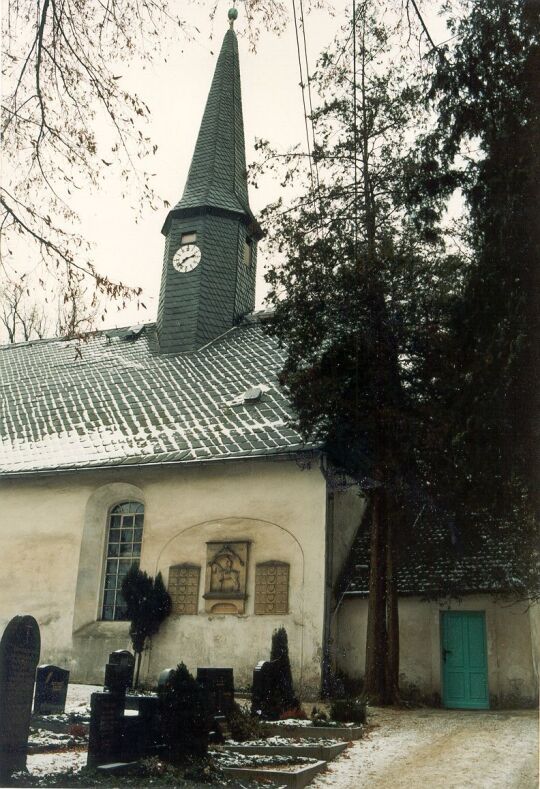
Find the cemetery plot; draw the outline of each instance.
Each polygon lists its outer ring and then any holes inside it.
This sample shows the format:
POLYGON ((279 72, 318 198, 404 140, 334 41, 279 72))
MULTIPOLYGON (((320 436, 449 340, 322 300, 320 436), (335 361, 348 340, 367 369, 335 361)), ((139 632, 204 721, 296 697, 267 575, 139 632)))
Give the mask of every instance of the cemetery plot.
POLYGON ((279 785, 300 789, 308 785, 315 776, 326 768, 326 761, 299 756, 259 755, 253 755, 231 751, 212 751, 211 755, 223 770, 227 777, 232 777, 244 781, 272 781, 279 785))
POLYGON ((286 720, 264 722, 269 733, 273 735, 282 735, 286 737, 295 738, 318 739, 322 737, 334 738, 347 741, 357 740, 362 738, 364 730, 363 726, 352 724, 345 724, 329 721, 324 725, 320 725, 314 726, 310 720, 295 720, 288 719, 286 720))
POLYGON ((239 743, 229 742, 223 746, 224 750, 245 754, 276 755, 311 757, 320 760, 329 761, 335 758, 348 746, 347 742, 331 739, 312 740, 308 739, 296 739, 274 736, 267 739, 252 740, 239 743))

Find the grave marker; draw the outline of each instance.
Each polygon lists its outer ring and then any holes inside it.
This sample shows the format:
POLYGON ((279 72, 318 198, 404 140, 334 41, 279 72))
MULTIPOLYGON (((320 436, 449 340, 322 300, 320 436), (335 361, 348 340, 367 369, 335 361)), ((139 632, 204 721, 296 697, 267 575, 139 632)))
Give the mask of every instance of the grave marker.
POLYGON ((209 711, 211 716, 222 715, 228 716, 233 712, 234 706, 234 677, 232 668, 217 668, 205 667, 197 669, 197 682, 207 691, 209 703, 209 711))
POLYGON ((32 616, 16 616, 8 624, 0 642, 0 783, 6 783, 12 773, 26 768, 27 747, 36 669, 40 653, 40 633, 38 624, 32 616))
POLYGON ((277 685, 280 661, 263 661, 258 662, 253 673, 251 713, 268 720, 276 719, 278 715, 275 698, 275 693, 277 685))
POLYGON ((126 690, 132 687, 135 662, 134 656, 127 650, 116 650, 110 654, 105 669, 105 679, 104 683, 105 689, 115 693, 121 693, 125 694, 126 690))
POLYGON ((125 698, 124 694, 108 692, 96 692, 91 695, 91 711, 87 763, 87 766, 92 767, 111 762, 121 761, 121 752, 125 698))
POLYGON ((69 671, 53 665, 42 665, 37 667, 36 674, 36 681, 34 701, 34 714, 58 714, 65 712, 65 705, 69 681, 69 671))

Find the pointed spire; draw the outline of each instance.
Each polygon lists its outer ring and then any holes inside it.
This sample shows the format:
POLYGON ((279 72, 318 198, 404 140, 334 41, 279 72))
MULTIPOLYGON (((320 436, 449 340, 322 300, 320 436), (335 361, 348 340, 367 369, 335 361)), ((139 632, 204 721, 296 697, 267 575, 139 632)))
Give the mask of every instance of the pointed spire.
POLYGON ((249 207, 239 64, 238 43, 232 24, 237 16, 229 14, 231 27, 225 34, 201 124, 183 196, 173 210, 209 206, 251 215, 249 207))

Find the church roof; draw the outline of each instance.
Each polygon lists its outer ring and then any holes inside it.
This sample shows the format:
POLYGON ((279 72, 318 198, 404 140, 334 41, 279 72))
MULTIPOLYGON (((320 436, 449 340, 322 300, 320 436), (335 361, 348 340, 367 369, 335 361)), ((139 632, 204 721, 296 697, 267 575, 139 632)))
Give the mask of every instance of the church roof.
POLYGON ((250 323, 234 328, 197 352, 179 355, 159 355, 155 325, 94 333, 80 347, 77 341, 54 339, 8 345, 0 349, 0 472, 13 473, 157 463, 214 460, 289 453, 308 449, 288 423, 291 410, 276 378, 284 363, 284 352, 263 331, 260 322, 252 317, 250 323))
MULTIPOLYGON (((452 539, 452 531, 444 525, 443 518, 439 522, 435 519, 429 527, 429 537, 422 546, 421 539, 403 558, 396 572, 398 594, 402 596, 417 596, 432 600, 448 597, 459 598, 466 594, 507 592, 511 589, 523 594, 523 584, 520 580, 519 565, 504 531, 504 524, 499 525, 500 537, 494 525, 488 530, 478 527, 476 545, 468 547, 461 545, 459 540, 452 539)), ((367 597, 369 588, 370 528, 362 526, 355 540, 337 590, 338 595, 367 597)))
POLYGON ((183 195, 173 210, 209 206, 251 215, 249 207, 239 64, 238 43, 234 30, 229 29, 225 35, 208 97, 183 195))

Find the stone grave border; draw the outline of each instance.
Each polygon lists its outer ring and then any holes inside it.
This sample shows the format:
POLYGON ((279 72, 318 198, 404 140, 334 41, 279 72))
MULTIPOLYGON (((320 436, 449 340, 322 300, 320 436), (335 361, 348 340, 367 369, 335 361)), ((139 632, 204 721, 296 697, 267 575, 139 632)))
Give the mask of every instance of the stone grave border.
POLYGON ((315 758, 319 760, 330 761, 334 759, 348 747, 348 742, 343 742, 337 741, 332 745, 303 744, 295 745, 269 745, 227 744, 222 746, 224 750, 246 754, 265 755, 273 755, 298 756, 315 758))
POLYGON ((328 726, 312 726, 280 725, 270 721, 261 721, 269 734, 293 738, 319 739, 324 738, 352 741, 361 739, 364 732, 364 726, 353 726, 349 727, 345 726, 332 727, 328 726))
POLYGON ((292 789, 302 789, 320 772, 326 769, 327 761, 318 761, 313 764, 296 768, 292 764, 288 770, 279 770, 270 768, 265 769, 250 767, 226 767, 222 769, 227 776, 235 777, 239 779, 260 781, 263 780, 274 782, 280 786, 290 787, 292 789))

